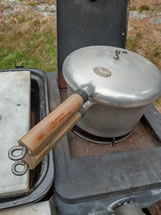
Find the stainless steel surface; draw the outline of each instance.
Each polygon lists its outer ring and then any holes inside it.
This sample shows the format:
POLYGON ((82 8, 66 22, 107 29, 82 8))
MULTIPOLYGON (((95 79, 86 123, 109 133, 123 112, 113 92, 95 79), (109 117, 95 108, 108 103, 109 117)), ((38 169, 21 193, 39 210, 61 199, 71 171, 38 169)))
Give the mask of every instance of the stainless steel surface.
MULTIPOLYGON (((94 103, 93 104, 86 114, 77 124, 81 129, 91 134, 99 137, 110 138, 122 136, 127 134, 134 129, 135 126, 142 116, 145 111, 146 107, 128 108, 116 107, 112 107, 104 104, 94 103)), ((72 94, 74 92, 69 86, 68 89, 68 95, 72 94)))
POLYGON ((98 103, 103 103, 109 106, 120 107, 133 107, 144 106, 150 103, 158 97, 161 93, 161 73, 159 69, 147 59, 137 54, 127 50, 119 48, 104 46, 92 46, 79 49, 71 53, 66 59, 63 66, 63 74, 66 81, 69 86, 74 90, 88 86, 93 87, 93 99, 98 103), (111 72, 111 76, 102 77, 101 75, 97 75, 93 70, 97 67, 101 67, 105 68, 111 72), (116 49, 117 50, 120 50, 119 60, 114 59, 116 49))
POLYGON ((80 128, 94 135, 104 137, 118 137, 129 133, 135 126, 145 111, 145 107, 134 108, 124 109, 125 108, 112 107, 100 104, 95 104, 90 108, 85 116, 77 124, 80 128))
POLYGON ((68 93, 69 95, 79 88, 88 89, 87 92, 90 96, 90 102, 94 104, 88 111, 86 115, 77 124, 80 128, 91 134, 102 137, 118 137, 129 133, 135 126, 142 116, 147 106, 161 94, 161 73, 159 69, 147 59, 137 54, 127 50, 119 48, 104 46, 93 46, 79 49, 71 53, 66 59, 63 66, 63 74, 68 86, 68 93), (116 59, 116 54, 120 56, 116 59))

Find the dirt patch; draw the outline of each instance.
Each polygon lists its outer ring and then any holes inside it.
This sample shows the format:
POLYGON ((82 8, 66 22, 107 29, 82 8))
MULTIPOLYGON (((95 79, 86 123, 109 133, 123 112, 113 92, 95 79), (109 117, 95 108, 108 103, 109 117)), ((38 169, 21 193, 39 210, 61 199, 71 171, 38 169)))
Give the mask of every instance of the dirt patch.
MULTIPOLYGON (((127 48, 140 54, 144 56, 150 60, 157 66, 161 69, 161 1, 159 0, 131 0, 129 13, 130 15, 128 29, 127 48)), ((155 103, 155 104, 160 112, 161 112, 161 99, 158 99, 155 103)))
POLYGON ((160 11, 161 7, 161 1, 159 0, 131 0, 130 2, 130 6, 131 8, 135 8, 138 9, 144 5, 150 6, 149 7, 151 11, 152 11, 156 10, 154 11, 160 11))
POLYGON ((161 53, 161 23, 159 23, 159 19, 161 18, 161 4, 158 4, 159 1, 157 0, 152 1, 148 0, 141 1, 137 0, 133 0, 130 4, 130 14, 136 13, 140 14, 140 19, 136 18, 137 17, 131 15, 131 18, 129 18, 128 35, 127 47, 130 49, 135 51, 151 60, 153 62, 161 69, 161 59, 160 61, 161 53), (140 13, 139 8, 149 6, 148 10, 145 10, 141 12, 140 13), (135 41, 135 45, 134 47, 134 43, 135 41))

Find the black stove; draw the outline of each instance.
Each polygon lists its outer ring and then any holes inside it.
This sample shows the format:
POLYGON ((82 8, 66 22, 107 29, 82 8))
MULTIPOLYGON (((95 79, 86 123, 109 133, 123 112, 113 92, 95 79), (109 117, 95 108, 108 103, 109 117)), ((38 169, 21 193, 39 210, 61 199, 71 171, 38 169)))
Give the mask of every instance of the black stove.
MULTIPOLYGON (((138 203, 142 208, 149 206, 161 198, 161 135, 161 118, 160 114, 153 105, 149 105, 145 114, 133 131, 128 137, 124 139, 118 144, 95 144, 80 137, 75 132, 71 131, 64 137, 62 139, 54 150, 55 164, 55 196, 57 205, 61 215, 78 215, 87 214, 92 215, 103 214, 113 214, 113 210, 124 202, 131 202, 138 203)), ((49 95, 51 102, 51 109, 55 108, 66 96, 66 89, 59 89, 57 82, 57 74, 50 74, 49 83, 50 88, 49 95)))
MULTIPOLYGON (((55 181, 54 185, 56 204, 61 215, 100 215, 114 214, 114 209, 123 204, 128 203, 137 203, 142 208, 150 206, 161 198, 161 116, 152 104, 147 109, 144 116, 131 133, 124 136, 124 137, 100 139, 99 137, 89 135, 76 127, 65 136, 59 143, 54 150, 55 167, 55 181)), ((58 61, 58 79, 56 73, 49 74, 49 90, 50 110, 52 110, 62 102, 66 98, 67 94, 66 85, 63 81, 62 76, 62 65, 66 57, 73 51, 82 47, 97 45, 102 45, 120 47, 125 48, 126 44, 128 13, 128 0, 123 1, 121 0, 75 0, 67 0, 69 1, 59 0, 57 3, 58 61)))

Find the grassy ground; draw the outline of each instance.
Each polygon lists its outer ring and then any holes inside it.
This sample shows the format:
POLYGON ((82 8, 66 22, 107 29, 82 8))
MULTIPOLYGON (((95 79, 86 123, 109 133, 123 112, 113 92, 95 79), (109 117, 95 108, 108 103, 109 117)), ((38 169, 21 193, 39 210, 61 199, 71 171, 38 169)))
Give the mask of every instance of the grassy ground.
MULTIPOLYGON (((46 0, 17 0, 24 5, 28 6, 32 6, 33 10, 28 10, 12 15, 3 15, 4 6, 0 3, 0 69, 14 68, 15 64, 19 65, 24 64, 24 67, 29 68, 38 68, 43 70, 47 72, 52 72, 57 70, 57 66, 56 39, 56 17, 46 17, 42 14, 34 10, 34 7, 41 4, 55 4, 55 0, 48 0, 46 3, 46 0)), ((161 69, 161 39, 160 35, 161 31, 161 25, 155 25, 150 23, 149 20, 161 12, 161 4, 157 3, 161 0, 131 0, 130 11, 138 11, 142 13, 145 11, 149 13, 148 17, 142 20, 129 19, 129 26, 127 42, 127 48, 131 50, 141 54, 149 59, 153 62, 161 69)), ((161 112, 161 98, 155 102, 155 104, 161 112)))
MULTIPOLYGON (((23 61, 25 67, 30 67, 43 69, 47 72, 56 71, 56 24, 55 17, 46 17, 40 13, 34 11, 29 10, 24 12, 19 13, 15 15, 4 16, 2 12, 4 7, 0 4, 0 62, 0 68, 13 68, 15 63, 20 64, 20 66, 23 61)), ((149 59, 161 68, 161 63, 160 59, 161 55, 161 41, 160 37, 161 27, 149 24, 148 19, 141 20, 135 20, 129 19, 129 29, 127 43, 127 48, 143 55, 149 59)), ((138 0, 131 0, 130 10, 135 10, 143 12, 145 10, 152 13, 152 15, 161 10, 157 6, 157 0, 153 6, 152 3, 147 4, 148 1, 144 0, 143 4, 138 4, 142 1, 138 0)), ((46 0, 17 0, 24 5, 32 5, 33 9, 36 5, 45 4, 46 0)), ((55 4, 55 0, 48 0, 47 2, 50 6, 50 4, 55 4)))
MULTIPOLYGON (((139 11, 137 12, 148 14, 146 15, 148 16, 143 19, 130 19, 129 22, 129 27, 127 41, 127 47, 128 49, 136 52, 144 56, 153 62, 161 71, 161 24, 155 24, 151 23, 151 19, 153 19, 161 16, 161 7, 160 0, 131 0, 130 9, 130 11, 139 11)), ((160 112, 161 112, 161 98, 157 99, 154 103, 160 112)))
POLYGON ((14 68, 15 62, 19 65, 23 63, 26 68, 32 67, 33 68, 38 68, 48 72, 56 71, 56 60, 57 56, 56 49, 56 22, 55 17, 46 17, 37 12, 33 11, 27 11, 24 13, 20 13, 16 15, 10 16, 1 16, 0 19, 0 69, 14 68))

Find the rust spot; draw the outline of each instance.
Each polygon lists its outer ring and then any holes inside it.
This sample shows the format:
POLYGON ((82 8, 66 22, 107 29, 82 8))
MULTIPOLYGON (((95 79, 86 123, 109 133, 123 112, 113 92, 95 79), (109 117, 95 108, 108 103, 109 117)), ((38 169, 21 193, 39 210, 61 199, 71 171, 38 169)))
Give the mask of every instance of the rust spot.
POLYGON ((64 118, 64 114, 63 113, 58 117, 54 120, 54 121, 50 123, 49 128, 49 129, 53 129, 61 120, 62 119, 64 118))
POLYGON ((66 114, 63 113, 59 116, 52 122, 51 123, 50 122, 49 129, 53 129, 60 121, 61 123, 61 119, 62 120, 67 116, 71 114, 71 111, 66 114))
MULTIPOLYGON (((54 128, 57 124, 67 116, 71 114, 71 111, 66 114, 63 113, 59 116, 52 122, 50 124, 48 130, 50 130, 54 128)), ((41 141, 44 137, 45 134, 44 133, 40 133, 37 137, 37 139, 36 137, 37 141, 41 141)))
POLYGON ((37 138, 37 141, 41 141, 39 140, 43 139, 44 135, 45 134, 41 133, 37 136, 36 140, 37 138))
POLYGON ((63 113, 58 117, 54 120, 54 121, 50 123, 49 128, 49 129, 53 129, 61 120, 65 118, 65 114, 63 113))

